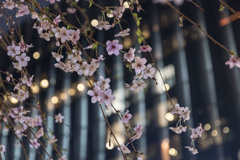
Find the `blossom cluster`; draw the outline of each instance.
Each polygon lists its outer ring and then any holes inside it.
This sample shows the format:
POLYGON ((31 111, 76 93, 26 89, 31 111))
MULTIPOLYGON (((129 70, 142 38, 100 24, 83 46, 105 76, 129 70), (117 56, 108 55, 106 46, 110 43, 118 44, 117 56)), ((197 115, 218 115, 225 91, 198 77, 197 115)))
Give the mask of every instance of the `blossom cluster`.
POLYGON ((110 80, 111 79, 107 78, 105 79, 104 77, 100 76, 99 79, 100 77, 99 81, 95 82, 94 85, 93 89, 92 90, 88 90, 87 94, 90 96, 92 96, 91 101, 92 103, 96 103, 97 102, 101 104, 105 104, 107 108, 110 107, 112 102, 115 98, 114 94, 113 96, 112 94, 112 90, 110 88, 110 84, 109 86, 110 80))
POLYGON ((187 126, 182 125, 182 121, 184 123, 188 120, 190 119, 190 111, 188 107, 180 107, 180 105, 179 104, 175 104, 175 108, 171 111, 171 114, 176 114, 178 116, 179 120, 176 127, 170 127, 168 128, 178 134, 181 134, 182 132, 186 132, 188 128, 192 131, 192 133, 190 137, 192 140, 191 144, 190 146, 186 146, 186 148, 194 154, 197 154, 198 152, 198 151, 195 147, 194 141, 198 138, 201 137, 204 132, 204 128, 203 130, 202 125, 201 123, 197 128, 194 129, 187 126))
MULTIPOLYGON (((151 46, 145 42, 139 27, 141 18, 137 13, 141 11, 142 7, 137 0, 129 1, 125 1, 128 5, 130 9, 137 26, 137 35, 139 39, 139 47, 131 48, 127 52, 123 50, 120 38, 125 37, 130 35, 130 28, 122 29, 121 22, 124 14, 127 9, 124 4, 123 0, 119 0, 119 6, 103 7, 96 5, 94 1, 89 0, 89 7, 94 4, 100 8, 102 15, 98 20, 98 24, 92 27, 98 30, 103 30, 107 31, 119 25, 121 30, 113 36, 119 39, 109 40, 105 42, 99 42, 92 37, 88 32, 94 30, 88 23, 89 19, 86 19, 86 23, 76 26, 69 23, 64 14, 60 13, 57 16, 50 12, 49 8, 42 8, 37 2, 32 4, 25 0, 21 0, 17 2, 13 0, 6 0, 0 3, 2 8, 10 10, 16 9, 16 13, 15 18, 19 18, 30 14, 32 18, 35 22, 32 28, 36 29, 39 36, 47 41, 54 40, 58 51, 51 51, 52 57, 56 60, 55 67, 67 72, 76 73, 89 81, 89 78, 94 79, 97 71, 103 61, 110 56, 114 55, 122 59, 127 68, 134 73, 133 79, 131 84, 124 84, 129 90, 137 92, 147 87, 147 79, 154 79, 155 73, 158 69, 155 64, 150 62, 145 58, 143 53, 151 54, 152 50, 151 46), (98 44, 106 48, 107 55, 103 58, 103 53, 99 53, 98 44), (80 43, 80 39, 86 39, 88 43, 86 47, 80 43)), ((28 137, 31 147, 37 149, 42 146, 40 139, 47 137, 48 145, 53 145, 57 140, 53 134, 51 138, 46 136, 47 132, 43 123, 44 119, 40 114, 34 117, 29 116, 31 112, 24 109, 24 103, 31 95, 30 89, 34 75, 29 75, 26 68, 30 60, 28 53, 33 46, 25 44, 22 35, 18 44, 15 39, 11 39, 7 44, 5 49, 12 62, 13 68, 22 74, 18 79, 14 79, 12 74, 5 72, 7 82, 14 84, 13 91, 6 95, 17 99, 21 105, 17 107, 12 107, 5 111, 0 110, 0 118, 13 129, 17 136, 23 136, 28 137), (33 130, 34 134, 30 136, 26 130, 33 130), (10 125, 13 120, 13 126, 10 125)), ((194 154, 199 153, 194 144, 194 142, 197 138, 201 137, 204 131, 201 124, 196 128, 190 128, 184 124, 190 119, 190 111, 188 107, 182 107, 178 104, 175 104, 175 108, 171 113, 176 115, 180 119, 175 127, 170 127, 171 130, 178 134, 185 132, 189 129, 193 132, 190 137, 192 141, 191 145, 185 147, 194 154)), ((110 78, 105 78, 100 75, 91 86, 87 93, 91 98, 92 103, 104 104, 107 108, 114 107, 112 103, 117 97, 114 96, 110 87, 110 78)), ((132 114, 128 110, 121 116, 120 111, 116 111, 129 136, 127 144, 120 144, 117 148, 125 154, 131 153, 128 145, 142 136, 143 128, 142 124, 138 122, 135 128, 131 128, 129 124, 132 114)), ((74 14, 79 11, 79 7, 73 7, 77 5, 79 0, 67 0, 66 2, 71 7, 66 9, 69 14, 74 14)), ((235 66, 240 67, 240 59, 233 54, 226 63, 231 69, 235 66)), ((185 0, 152 0, 158 3, 174 2, 177 6, 183 4, 185 0)), ((63 123, 64 116, 60 113, 54 115, 55 123, 63 123)), ((57 4, 61 0, 45 0, 52 4, 57 4)), ((0 153, 5 153, 5 145, 0 145, 0 153)), ((59 160, 67 160, 66 155, 59 156, 59 160)), ((135 153, 138 160, 143 159, 135 153)), ((0 40, 3 38, 0 34, 0 40)))

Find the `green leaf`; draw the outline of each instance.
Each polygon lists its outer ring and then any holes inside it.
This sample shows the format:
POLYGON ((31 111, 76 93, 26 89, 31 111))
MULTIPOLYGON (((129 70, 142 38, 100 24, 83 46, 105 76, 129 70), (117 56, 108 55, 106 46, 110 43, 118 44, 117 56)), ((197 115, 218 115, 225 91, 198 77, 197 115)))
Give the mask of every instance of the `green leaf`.
POLYGON ((225 7, 222 5, 220 5, 219 12, 223 12, 225 7))
POLYGON ((140 21, 138 20, 136 22, 138 27, 140 25, 140 21))
POLYGON ((131 64, 126 64, 126 68, 128 68, 131 73, 132 71, 131 64))
POLYGON ((95 50, 96 48, 96 51, 98 47, 98 43, 96 41, 93 45, 92 49, 95 50))
POLYGON ((138 17, 137 13, 133 13, 134 18, 137 18, 138 17))
POLYGON ((92 6, 93 2, 94 1, 89 1, 89 8, 92 6))
POLYGON ((143 37, 139 37, 138 40, 139 45, 143 42, 144 38, 143 37))
POLYGON ((138 28, 136 34, 139 36, 141 36, 141 32, 140 28, 138 28))
POLYGON ((69 25, 67 25, 67 29, 71 29, 71 26, 69 25))

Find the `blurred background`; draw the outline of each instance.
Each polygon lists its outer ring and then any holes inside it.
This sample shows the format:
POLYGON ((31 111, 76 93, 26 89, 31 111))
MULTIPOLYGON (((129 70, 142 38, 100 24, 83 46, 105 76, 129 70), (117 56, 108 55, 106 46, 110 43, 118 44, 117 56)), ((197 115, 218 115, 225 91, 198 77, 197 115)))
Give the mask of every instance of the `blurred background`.
MULTIPOLYGON (((170 103, 164 91, 163 85, 158 74, 156 74, 159 84, 155 84, 153 80, 148 82, 149 86, 145 90, 135 93, 124 89, 124 83, 130 83, 133 75, 123 64, 120 57, 106 55, 106 49, 99 46, 99 52, 107 57, 106 64, 109 71, 108 73, 102 64, 98 73, 111 78, 111 87, 116 98, 114 105, 121 110, 128 109, 133 115, 133 119, 129 121, 133 127, 140 120, 145 128, 141 139, 134 142, 136 148, 145 154, 145 160, 240 160, 240 82, 240 68, 231 69, 224 63, 230 59, 230 55, 211 41, 195 27, 185 20, 183 22, 183 27, 179 27, 179 15, 166 5, 160 4, 154 4, 149 0, 139 0, 145 11, 139 15, 143 17, 140 27, 145 38, 152 47, 154 56, 158 66, 161 70, 166 81, 166 85, 173 102, 178 103, 182 106, 188 106, 191 110, 191 119, 188 124, 196 127, 202 122, 205 132, 197 145, 200 154, 192 155, 184 146, 190 146, 190 131, 182 135, 178 135, 169 130, 168 126, 176 126, 177 118, 170 114, 170 103)), ((54 124, 53 116, 47 116, 46 123, 48 129, 55 134, 58 141, 58 146, 63 149, 63 153, 71 160, 116 160, 123 159, 121 153, 115 148, 116 144, 112 138, 110 146, 109 143, 110 134, 98 105, 90 103, 90 97, 86 95, 89 84, 81 77, 76 74, 65 73, 54 67, 55 60, 50 56, 51 51, 57 51, 54 41, 47 42, 39 38, 36 31, 32 29, 34 23, 29 16, 20 19, 22 33, 27 44, 33 43, 34 47, 30 52, 31 62, 28 67, 30 74, 35 75, 32 90, 36 95, 43 110, 50 115, 61 113, 64 115, 64 125, 54 124)), ((240 53, 240 22, 237 15, 231 13, 225 8, 223 12, 219 12, 220 3, 216 0, 193 0, 206 11, 202 11, 189 2, 175 6, 186 15, 200 25, 218 41, 230 49, 240 53)), ((19 144, 11 132, 1 128, 0 141, 8 148, 4 159, 9 160, 25 159, 19 144)), ((139 48, 136 35, 136 26, 133 21, 129 10, 127 10, 123 17, 128 23, 123 23, 122 29, 131 28, 131 35, 121 41, 126 51, 131 47, 139 48)), ((120 142, 126 143, 125 132, 121 122, 111 110, 105 110, 112 127, 120 142)), ((96 31, 93 36, 99 41, 104 43, 108 40, 116 39, 112 36, 119 32, 119 27, 107 31, 96 31)), ((0 60, 0 69, 12 71, 11 62, 3 51, 0 60)), ((89 9, 88 13, 93 27, 99 19, 100 11, 94 6, 89 9)), ((26 139, 22 138, 26 145, 27 152, 31 160, 40 158, 33 148, 30 148, 26 139)), ((240 0, 227 0, 228 4, 238 11, 240 7, 240 0)), ((102 1, 95 1, 102 5, 119 5, 119 1, 114 2, 110 0, 102 1)), ((59 5, 63 11, 67 10, 65 2, 60 2, 59 5)), ((57 155, 50 146, 46 149, 50 154, 57 155)), ((88 7, 88 2, 79 2, 80 7, 88 7)), ((82 36, 80 40, 83 46, 89 45, 82 36)), ((74 16, 70 15, 66 17, 74 23, 74 16)), ((33 115, 37 114, 37 110, 30 108, 33 115)), ((1 28, 4 28, 4 21, 0 19, 1 28)), ((148 53, 141 55, 150 60, 148 53)), ((33 100, 29 100, 33 105, 37 103, 33 100)), ((17 101, 11 102, 17 105, 17 101)))

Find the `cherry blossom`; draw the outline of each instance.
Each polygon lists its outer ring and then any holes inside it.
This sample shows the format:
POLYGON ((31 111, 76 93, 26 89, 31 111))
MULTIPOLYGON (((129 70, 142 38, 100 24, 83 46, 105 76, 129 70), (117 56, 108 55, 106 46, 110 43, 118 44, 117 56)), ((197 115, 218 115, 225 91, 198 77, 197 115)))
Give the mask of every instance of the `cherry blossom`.
POLYGON ((53 144, 58 141, 55 137, 54 135, 53 137, 48 140, 48 142, 49 144, 53 144))
POLYGON ((67 12, 70 14, 72 14, 76 13, 76 9, 74 8, 67 8, 67 12))
POLYGON ((118 146, 118 150, 121 150, 124 152, 122 153, 128 154, 132 152, 127 148, 129 147, 127 147, 123 144, 121 144, 119 149, 119 147, 118 146), (120 149, 120 148, 121 148, 122 149, 120 149))
POLYGON ((15 9, 15 2, 12 0, 7 0, 3 2, 3 7, 7 9, 12 10, 14 7, 15 9))
POLYGON ((18 10, 18 13, 16 14, 16 18, 21 17, 25 15, 28 15, 30 12, 27 5, 23 5, 21 4, 17 6, 18 10))
POLYGON ((198 151, 195 147, 189 146, 185 146, 185 148, 186 148, 191 152, 193 153, 191 154, 197 154, 198 152, 198 151))
POLYGON ((135 91, 139 91, 146 87, 148 85, 142 80, 133 80, 133 81, 132 85, 127 85, 126 87, 130 88, 130 90, 135 91))
POLYGON ((29 79, 25 73, 22 78, 20 78, 21 83, 24 84, 25 84, 29 87, 33 86, 32 85, 32 80, 34 76, 33 74, 29 79))
POLYGON ((43 123, 41 116, 36 116, 33 121, 35 127, 36 126, 42 126, 42 121, 43 123))
POLYGON ((138 74, 146 68, 145 63, 148 61, 144 58, 141 59, 141 58, 137 56, 136 58, 135 56, 135 63, 132 64, 132 68, 135 69, 136 74, 138 74))
POLYGON ((53 23, 57 25, 61 22, 60 15, 58 15, 53 21, 53 23))
POLYGON ((145 69, 144 68, 142 75, 143 73, 143 78, 145 79, 149 78, 147 77, 153 78, 154 75, 156 71, 156 69, 154 66, 153 68, 151 64, 148 64, 145 69))
POLYGON ((117 40, 113 40, 112 42, 108 40, 106 43, 107 44, 107 48, 106 49, 109 55, 115 54, 117 57, 119 54, 119 50, 120 50, 124 47, 120 44, 117 44, 120 42, 117 40))
MULTIPOLYGON (((33 28, 37 30, 39 36, 47 41, 54 39, 57 52, 50 51, 57 62, 54 66, 66 72, 75 72, 85 78, 94 77, 98 74, 94 74, 105 59, 98 49, 99 44, 105 47, 104 42, 98 42, 91 36, 88 40, 89 33, 93 31, 90 26, 80 24, 80 27, 72 26, 65 17, 65 12, 58 12, 63 14, 56 16, 50 14, 52 5, 48 8, 41 8, 36 0, 36 4, 30 5, 27 1, 21 0, 15 3, 13 0, 7 0, 2 3, 3 8, 11 10, 16 8, 16 12, 15 17, 21 17, 27 15, 31 12, 31 16, 35 21, 33 28), (90 44, 82 50, 80 41, 80 32, 85 35, 90 44), (85 49, 93 49, 92 51, 85 49), (92 54, 92 52, 97 54, 92 54)), ((28 45, 23 41, 23 37, 20 32, 17 38, 10 37, 4 48, 12 61, 11 63, 20 76, 13 78, 12 74, 6 72, 6 81, 10 84, 14 83, 13 92, 9 91, 6 95, 16 98, 20 103, 16 104, 17 107, 10 107, 4 110, 0 110, 0 117, 7 125, 10 117, 14 123, 13 129, 16 134, 20 136, 27 136, 27 131, 33 129, 35 134, 33 139, 30 139, 30 146, 37 149, 40 147, 39 138, 43 137, 47 130, 44 130, 43 122, 45 116, 36 115, 35 117, 28 116, 30 112, 24 108, 21 104, 25 104, 25 100, 29 97, 29 90, 32 85, 32 81, 34 76, 29 74, 27 68, 30 58, 27 54, 32 45, 28 45), (15 41, 20 39, 19 44, 15 41)), ((135 73, 131 84, 126 84, 126 87, 133 91, 139 91, 147 86, 147 79, 154 77, 156 71, 155 64, 147 63, 147 59, 135 55, 136 49, 131 47, 126 54, 123 50, 123 45, 119 43, 120 39, 111 41, 106 39, 106 48, 108 55, 114 54, 118 56, 120 52, 124 53, 123 60, 129 69, 134 69, 135 73)), ((87 92, 88 95, 92 97, 90 102, 104 104, 108 107, 112 107, 112 102, 115 98, 110 87, 110 79, 99 75, 99 80, 95 82, 87 92)), ((95 28, 99 30, 108 30, 112 28, 118 23, 121 29, 122 18, 125 11, 123 0, 119 0, 121 6, 115 6, 111 7, 107 6, 102 9, 102 20, 99 20, 95 28), (111 22, 107 20, 105 15, 110 13, 114 16, 111 22)), ((130 139, 126 145, 122 144, 117 148, 122 149, 124 154, 132 153, 127 146, 132 142, 142 137, 143 129, 142 123, 138 122, 136 127, 132 128, 128 123, 132 116, 127 109, 120 119, 126 128, 126 132, 130 131, 130 139)), ((190 119, 190 111, 188 107, 181 107, 177 103, 174 110, 170 113, 178 115, 179 121, 176 127, 169 128, 178 134, 186 131, 188 127, 180 124, 190 119)), ((139 21, 141 20, 135 10, 138 12, 143 9, 137 0, 126 1, 129 5, 134 18, 139 21)), ((191 129, 192 133, 190 137, 193 143, 196 138, 200 137, 204 131, 201 124, 197 128, 191 129)), ((80 0, 67 0, 68 6, 70 3, 70 8, 66 7, 67 12, 73 14, 78 12, 75 5, 80 0)), ((232 68, 235 66, 240 67, 239 59, 233 55, 226 64, 232 68)), ((144 45, 140 46, 138 53, 145 52, 151 52, 152 48, 144 40, 144 45)), ((128 28, 114 35, 116 37, 122 38, 130 35, 130 29, 128 28)), ((56 123, 63 123, 64 116, 59 113, 54 116, 56 123)), ((191 146, 186 147, 194 154, 198 153, 192 142, 191 146)), ((49 144, 54 144, 57 140, 54 135, 48 141, 49 144)), ((185 0, 174 0, 174 4, 181 5, 185 0)), ((0 145, 0 153, 5 153, 5 145, 0 145)), ((58 160, 67 160, 66 156, 59 154, 58 160)), ((46 0, 53 4, 62 0, 46 0)), ((14 29, 15 26, 11 26, 13 29, 12 37, 15 34, 14 29)), ((137 153, 136 156, 138 160, 142 159, 137 153)), ((40 109, 40 104, 36 104, 36 108, 40 109)), ((4 41, 4 38, 0 35, 0 39, 4 41)), ((89 1, 91 6, 93 1, 89 1)), ((157 0, 160 2, 165 0, 157 0)), ((16 22, 12 21, 13 25, 16 22)), ((93 5, 97 4, 95 1, 93 5)), ((138 21, 137 26, 139 27, 138 21)))
POLYGON ((55 123, 62 123, 64 118, 65 117, 60 114, 62 113, 58 113, 58 115, 55 115, 55 123))
POLYGON ((99 82, 98 80, 96 84, 95 82, 95 86, 97 86, 102 90, 104 90, 110 88, 110 83, 109 85, 110 81, 110 78, 106 78, 106 79, 102 76, 100 76, 99 78, 99 82))
POLYGON ((109 105, 110 107, 112 102, 115 98, 116 97, 112 95, 112 90, 111 89, 107 89, 105 92, 101 92, 100 95, 101 96, 100 103, 106 103, 104 104, 108 107, 109 105))
POLYGON ((171 114, 181 114, 183 111, 184 107, 180 107, 180 105, 178 104, 173 105, 175 106, 174 110, 171 111, 171 114))
POLYGON ((52 30, 54 34, 55 32, 55 36, 57 39, 60 38, 62 43, 64 43, 66 41, 70 40, 70 37, 67 33, 67 29, 64 27, 60 27, 62 28, 56 27, 58 28, 53 28, 52 30))
POLYGON ((136 127, 134 129, 135 132, 138 133, 142 132, 143 128, 142 124, 140 123, 142 122, 138 122, 136 127))
POLYGON ((5 73, 7 73, 6 80, 9 81, 13 78, 13 75, 8 72, 5 73))
POLYGON ((94 27, 100 30, 104 30, 102 29, 106 30, 109 30, 111 28, 111 24, 110 26, 108 21, 105 21, 99 20, 97 25, 94 27))
POLYGON ((104 55, 99 55, 101 56, 97 57, 96 61, 97 60, 96 62, 104 61, 106 59, 102 56, 104 55))
POLYGON ((138 122, 136 127, 134 128, 135 134, 132 138, 131 136, 131 140, 133 141, 137 139, 140 139, 142 135, 143 126, 142 126, 141 122, 138 122))
POLYGON ((7 54, 12 57, 16 57, 15 56, 20 54, 21 53, 20 50, 20 46, 16 46, 13 42, 12 45, 13 46, 8 46, 7 49, 8 50, 7 54))
POLYGON ((191 139, 195 139, 202 136, 202 135, 204 131, 202 127, 202 124, 200 124, 197 128, 193 129, 192 128, 192 133, 190 137, 191 139))
POLYGON ((35 137, 39 139, 40 138, 44 135, 44 131, 42 126, 35 135, 35 137))
POLYGON ((67 30, 66 32, 69 36, 69 38, 75 45, 77 42, 80 38, 80 31, 78 28, 75 32, 75 30, 67 30))
POLYGON ((239 58, 235 56, 231 56, 229 60, 230 61, 228 61, 224 64, 229 65, 229 66, 231 70, 234 66, 238 66, 236 67, 240 68, 240 59, 239 58))
POLYGON ((144 45, 139 47, 141 48, 138 50, 138 53, 145 52, 151 52, 152 50, 152 48, 148 45, 144 45))
POLYGON ((33 148, 38 149, 40 146, 40 142, 39 144, 36 138, 33 139, 30 139, 30 147, 35 147, 33 148))
POLYGON ((92 103, 96 103, 96 102, 101 100, 100 92, 100 88, 98 87, 94 87, 94 89, 92 90, 88 90, 87 94, 91 96, 92 96, 91 101, 92 103))
POLYGON ((130 29, 128 27, 127 29, 122 31, 117 34, 113 35, 116 37, 125 37, 129 35, 130 29))
POLYGON ((30 57, 26 56, 26 53, 22 53, 20 56, 16 56, 16 59, 21 67, 26 67, 27 66, 29 61, 30 61, 30 57))
POLYGON ((29 92, 27 91, 22 90, 24 89, 19 89, 17 94, 11 93, 11 96, 15 98, 19 101, 22 102, 29 97, 29 92))
POLYGON ((0 153, 3 154, 6 152, 5 145, 0 145, 0 153))
POLYGON ((51 4, 53 4, 57 1, 58 2, 62 1, 60 0, 49 0, 51 4))
POLYGON ((128 52, 124 54, 124 60, 129 61, 127 62, 132 62, 134 60, 135 54, 134 54, 136 50, 136 49, 131 47, 128 52))
POLYGON ((178 134, 181 134, 182 132, 186 132, 187 128, 187 126, 183 126, 181 125, 177 127, 170 127, 168 128, 178 134))
POLYGON ((132 114, 129 113, 129 110, 127 110, 122 117, 122 122, 125 124, 127 124, 130 119, 132 118, 132 114))
POLYGON ((190 119, 190 112, 191 112, 188 107, 184 107, 184 108, 182 112, 179 116, 179 118, 181 118, 185 121, 190 119))
POLYGON ((112 10, 112 14, 119 19, 120 18, 122 17, 125 10, 125 7, 123 6, 119 7, 117 7, 113 12, 112 10))
POLYGON ((52 55, 56 60, 58 63, 63 57, 63 55, 61 55, 55 52, 52 52, 52 55))

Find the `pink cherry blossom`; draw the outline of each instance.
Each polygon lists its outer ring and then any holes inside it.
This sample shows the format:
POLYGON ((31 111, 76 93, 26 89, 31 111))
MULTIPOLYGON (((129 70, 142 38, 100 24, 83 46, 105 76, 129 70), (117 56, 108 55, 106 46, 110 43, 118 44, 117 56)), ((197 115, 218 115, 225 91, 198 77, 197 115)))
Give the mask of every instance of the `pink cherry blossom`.
POLYGON ((56 60, 58 63, 63 57, 63 55, 61 55, 55 52, 52 52, 52 55, 56 60))
POLYGON ((101 96, 100 104, 101 103, 106 103, 104 104, 108 107, 109 105, 110 107, 112 102, 115 98, 116 97, 112 95, 112 90, 111 89, 107 89, 105 92, 101 92, 100 96, 101 96))
POLYGON ((129 147, 127 147, 123 144, 121 144, 119 149, 119 147, 118 146, 118 150, 121 150, 124 152, 122 153, 128 154, 132 152, 127 148, 129 147), (120 149, 120 148, 121 148, 122 149, 120 149))
POLYGON ((195 147, 189 146, 185 146, 185 148, 186 148, 191 152, 193 153, 191 154, 197 154, 198 152, 198 151, 195 147))
POLYGON ((53 23, 57 25, 61 22, 60 15, 58 15, 53 21, 53 23))
POLYGON ((234 66, 238 66, 236 67, 240 68, 240 59, 239 58, 235 56, 231 56, 229 60, 230 61, 228 61, 224 64, 229 65, 229 66, 231 70, 234 66))
POLYGON ((30 13, 30 12, 27 5, 23 5, 21 4, 17 6, 18 10, 17 15, 16 13, 16 18, 21 17, 30 13))
POLYGON ((92 103, 96 103, 96 102, 101 100, 100 91, 99 87, 97 87, 95 86, 93 90, 88 90, 87 94, 91 96, 92 96, 91 101, 92 103))
POLYGON ((35 147, 33 148, 38 149, 40 146, 40 142, 39 144, 36 138, 33 139, 30 139, 30 147, 35 147))
POLYGON ((102 56, 104 55, 99 55, 101 56, 97 57, 96 61, 97 59, 97 62, 104 61, 106 59, 102 56))
POLYGON ((70 38, 68 34, 67 33, 67 29, 64 27, 59 28, 57 27, 58 28, 54 28, 51 30, 55 33, 55 37, 58 38, 60 38, 62 43, 64 43, 64 42, 69 40, 70 38))
POLYGON ((140 123, 142 122, 138 122, 136 128, 135 126, 134 131, 137 133, 142 132, 143 128, 142 124, 140 123))
POLYGON ((48 140, 49 145, 50 144, 53 144, 58 141, 54 135, 53 137, 48 140))
POLYGON ((132 62, 134 60, 135 54, 134 54, 136 50, 136 49, 131 47, 128 52, 124 54, 124 60, 129 61, 127 62, 132 62))
POLYGON ((145 52, 151 52, 152 50, 152 48, 148 45, 144 45, 139 47, 141 48, 138 50, 138 53, 145 52))
POLYGON ((56 2, 56 1, 59 2, 61 1, 59 0, 50 0, 51 5, 52 4, 56 2))
POLYGON ((181 125, 177 127, 170 127, 168 128, 178 134, 181 134, 182 132, 186 132, 187 128, 187 126, 183 126, 181 125))
POLYGON ((13 78, 13 75, 8 72, 6 72, 7 76, 6 75, 6 80, 9 81, 13 78))
POLYGON ((70 39, 75 45, 77 42, 80 38, 80 31, 78 28, 75 32, 75 30, 67 30, 66 32, 69 36, 70 39))
POLYGON ((76 13, 77 10, 74 8, 67 8, 67 12, 70 14, 72 14, 76 13))
POLYGON ((34 126, 42 126, 42 121, 43 123, 41 116, 36 116, 34 119, 33 124, 34 122, 34 126))
POLYGON ((5 145, 0 145, 0 154, 4 154, 6 152, 5 145))
POLYGON ((117 44, 120 42, 117 40, 113 40, 112 42, 108 40, 106 43, 107 45, 106 51, 107 49, 108 55, 116 54, 114 55, 118 56, 119 54, 119 50, 120 50, 124 47, 120 44, 117 44))
POLYGON ((175 106, 174 110, 171 111, 171 114, 180 114, 178 115, 182 114, 182 113, 184 109, 184 107, 180 107, 180 105, 178 104, 173 105, 175 106))
POLYGON ((97 25, 94 27, 100 30, 104 30, 102 29, 106 30, 109 30, 111 28, 111 24, 110 26, 108 21, 105 21, 99 20, 97 25))
POLYGON ((135 91, 136 91, 136 92, 141 90, 147 86, 147 84, 142 80, 135 80, 134 78, 132 85, 125 84, 127 85, 124 85, 128 88, 130 88, 130 90, 135 91))
POLYGON ((132 114, 129 113, 129 110, 127 110, 122 117, 122 122, 125 124, 127 124, 130 119, 132 118, 132 114))
POLYGON ((146 68, 144 69, 142 75, 143 73, 143 78, 145 79, 149 78, 147 77, 153 78, 154 75, 156 71, 156 69, 154 66, 153 68, 151 64, 148 64, 146 68))
POLYGON ((44 134, 43 127, 41 127, 35 135, 36 138, 41 138, 44 134))
POLYGON ((125 10, 125 7, 123 6, 119 7, 117 7, 113 12, 112 10, 112 14, 116 17, 114 18, 121 18, 122 17, 125 10))
POLYGON ((148 61, 144 58, 141 59, 140 57, 135 57, 135 63, 132 63, 132 68, 135 69, 136 74, 138 74, 146 68, 145 63, 148 61))
POLYGON ((184 108, 182 112, 179 116, 179 118, 181 118, 185 121, 190 119, 190 112, 191 112, 188 107, 184 107, 184 108))
POLYGON ((22 90, 24 89, 19 89, 17 94, 10 93, 12 94, 10 95, 15 98, 19 101, 22 102, 29 97, 29 92, 27 91, 22 90))
POLYGON ((60 114, 62 113, 58 113, 58 115, 55 115, 55 123, 62 123, 62 122, 64 118, 65 117, 60 114))
POLYGON ((192 129, 192 133, 190 137, 191 139, 195 139, 202 136, 202 135, 204 131, 202 127, 202 124, 199 125, 201 126, 196 127, 198 128, 192 129))
POLYGON ((33 19, 37 19, 38 17, 38 13, 36 12, 31 12, 32 16, 30 17, 33 19))
POLYGON ((8 53, 7 51, 8 56, 15 57, 15 56, 20 54, 21 53, 20 50, 21 49, 20 46, 15 46, 15 45, 13 42, 12 45, 7 47, 8 53))
POLYGON ((30 61, 30 57, 26 56, 26 53, 22 53, 20 56, 16 56, 16 59, 21 67, 26 67, 28 65, 28 61, 30 61))
POLYGON ((129 35, 130 29, 128 27, 127 29, 122 31, 117 34, 113 35, 116 37, 125 37, 129 35))
POLYGON ((5 8, 11 10, 14 8, 15 8, 15 2, 12 0, 7 0, 2 2, 3 4, 3 8, 5 8))
POLYGON ((110 88, 110 83, 109 85, 110 81, 110 78, 106 78, 106 79, 102 76, 99 77, 99 82, 98 80, 96 84, 95 82, 95 86, 98 86, 101 90, 105 90, 109 88, 110 88))

